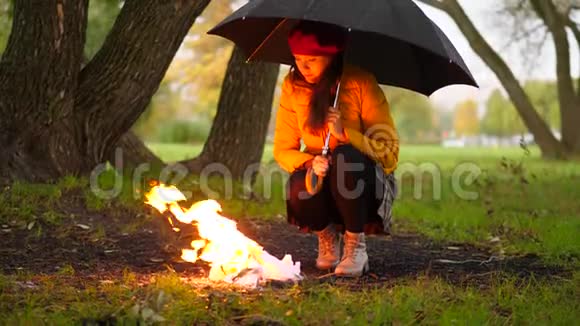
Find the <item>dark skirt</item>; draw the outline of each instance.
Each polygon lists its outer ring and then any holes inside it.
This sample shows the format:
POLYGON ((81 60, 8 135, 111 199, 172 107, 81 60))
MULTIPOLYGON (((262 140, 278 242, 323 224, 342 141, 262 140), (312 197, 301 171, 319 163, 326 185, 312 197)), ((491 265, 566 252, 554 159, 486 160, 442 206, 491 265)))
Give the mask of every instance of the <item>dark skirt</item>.
POLYGON ((309 195, 305 185, 306 169, 301 169, 292 173, 286 186, 287 198, 286 202, 288 222, 299 227, 303 232, 323 230, 330 223, 336 224, 341 231, 347 230, 351 232, 364 232, 368 234, 390 234, 390 230, 392 211, 392 205, 396 196, 396 183, 393 174, 385 174, 383 169, 370 158, 351 145, 339 145, 331 154, 331 162, 329 171, 324 179, 321 191, 314 195, 309 195))

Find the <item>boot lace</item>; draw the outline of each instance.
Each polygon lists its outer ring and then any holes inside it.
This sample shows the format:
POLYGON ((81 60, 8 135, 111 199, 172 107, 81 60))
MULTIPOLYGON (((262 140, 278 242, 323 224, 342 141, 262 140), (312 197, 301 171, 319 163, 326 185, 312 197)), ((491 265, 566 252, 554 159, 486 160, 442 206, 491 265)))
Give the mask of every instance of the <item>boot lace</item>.
POLYGON ((344 241, 345 241, 343 260, 349 259, 356 260, 356 259, 360 253, 360 252, 357 248, 358 242, 359 242, 357 238, 351 237, 345 237, 344 241))
POLYGON ((321 233, 319 237, 320 241, 319 240, 321 255, 326 255, 333 252, 334 243, 335 239, 334 240, 335 236, 332 232, 325 232, 321 232, 321 233))

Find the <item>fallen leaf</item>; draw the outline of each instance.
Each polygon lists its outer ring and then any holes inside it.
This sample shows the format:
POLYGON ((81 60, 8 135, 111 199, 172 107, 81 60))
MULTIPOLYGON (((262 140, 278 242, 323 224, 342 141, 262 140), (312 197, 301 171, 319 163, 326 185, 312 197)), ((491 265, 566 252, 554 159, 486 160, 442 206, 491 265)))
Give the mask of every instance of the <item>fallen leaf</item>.
POLYGON ((39 286, 30 281, 23 282, 17 281, 16 284, 22 288, 29 289, 34 289, 38 287, 39 286))
POLYGON ((34 227, 35 223, 35 221, 30 222, 27 226, 27 229, 30 230, 34 227))
POLYGON ((447 249, 450 250, 461 250, 461 247, 452 246, 448 246, 447 249))
POLYGON ((89 230, 90 228, 90 226, 83 224, 76 224, 76 226, 84 230, 89 230))

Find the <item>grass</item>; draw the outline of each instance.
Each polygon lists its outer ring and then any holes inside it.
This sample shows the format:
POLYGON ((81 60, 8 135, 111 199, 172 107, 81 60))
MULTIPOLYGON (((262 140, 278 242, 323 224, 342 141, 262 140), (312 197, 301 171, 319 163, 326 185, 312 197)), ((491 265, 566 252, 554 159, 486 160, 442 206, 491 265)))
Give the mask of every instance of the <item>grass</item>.
MULTIPOLYGON (((424 152, 430 153, 441 167, 441 181, 440 186, 427 177, 420 183, 422 190, 420 199, 414 198, 414 181, 403 178, 400 183, 403 189, 394 209, 395 217, 408 229, 422 233, 435 239, 460 242, 483 243, 497 237, 502 241, 498 244, 509 253, 537 253, 554 262, 563 263, 573 260, 575 264, 580 254, 580 242, 576 236, 580 230, 580 203, 575 199, 580 197, 580 164, 572 162, 553 162, 541 160, 533 150, 530 156, 524 155, 522 151, 518 154, 514 149, 502 151, 490 150, 484 158, 468 149, 463 155, 457 150, 450 152, 450 156, 444 156, 445 150, 428 149, 424 152), (452 186, 453 174, 463 162, 472 162, 481 172, 471 186, 466 180, 466 185, 461 187, 476 194, 473 199, 465 199, 457 188, 452 186), (440 199, 433 195, 435 186, 439 188, 441 193, 440 199)), ((419 162, 425 159, 424 153, 414 152, 419 162)))
POLYGON ((580 276, 577 272, 572 279, 549 283, 532 279, 523 281, 512 278, 493 281, 491 287, 482 289, 474 286, 460 287, 450 285, 441 280, 424 277, 400 280, 396 283, 359 291, 353 291, 341 286, 308 282, 285 289, 268 287, 257 291, 245 291, 224 287, 207 287, 203 281, 182 279, 172 271, 145 277, 126 272, 122 278, 83 282, 83 292, 69 282, 74 270, 66 269, 59 274, 50 276, 32 276, 26 275, 0 276, 0 319, 7 324, 72 324, 114 321, 120 324, 150 323, 168 321, 172 324, 203 324, 222 325, 235 323, 256 324, 315 325, 348 324, 361 325, 408 324, 415 323, 451 325, 456 324, 528 324, 573 325, 580 317, 580 305, 577 298, 577 291, 580 284, 580 276))
MULTIPOLYGON (((537 148, 532 148, 528 155, 520 148, 478 149, 445 149, 432 146, 403 146, 397 177, 400 191, 394 208, 395 224, 394 232, 418 232, 436 241, 466 243, 488 247, 500 254, 519 255, 529 253, 537 254, 548 264, 557 264, 574 270, 569 278, 520 279, 512 275, 490 274, 486 285, 454 285, 428 275, 397 279, 380 286, 355 291, 339 284, 320 284, 312 280, 287 288, 267 287, 259 291, 249 291, 214 285, 208 287, 206 281, 184 278, 172 271, 148 275, 136 274, 127 268, 120 277, 84 277, 66 262, 52 275, 41 275, 23 271, 13 275, 0 275, 0 324, 151 324, 167 322, 173 324, 283 324, 287 325, 368 324, 532 324, 571 325, 580 320, 580 273, 578 268, 580 219, 580 163, 541 161, 537 148), (466 178, 467 174, 456 174, 464 167, 480 172, 473 181, 466 178), (440 174, 434 173, 415 174, 429 168, 435 168, 440 174), (473 192, 473 198, 467 200, 464 191, 473 192), (454 172, 460 185, 453 186, 454 172)), ((119 176, 110 170, 97 181, 103 189, 112 189, 117 178, 121 178, 123 186, 115 200, 107 199, 90 190, 89 180, 67 177, 52 185, 16 183, 0 192, 0 224, 15 228, 30 228, 36 236, 73 218, 59 214, 63 198, 71 193, 81 198, 89 212, 142 209, 142 192, 147 189, 147 181, 159 175, 159 171, 150 172, 133 188, 131 175, 119 176)), ((264 156, 265 168, 275 172, 259 174, 251 197, 242 184, 232 183, 231 196, 225 197, 228 183, 218 177, 211 177, 206 184, 196 176, 173 180, 181 189, 191 192, 191 201, 215 197, 223 205, 224 215, 232 217, 282 220, 285 214, 284 185, 286 175, 275 169, 269 145, 264 156)), ((151 148, 166 161, 179 160, 194 156, 201 150, 201 146, 151 144, 151 148)), ((90 238, 101 239, 108 237, 105 230, 98 222, 90 238)), ((138 221, 125 221, 122 229, 132 233, 138 229, 138 221)))
MULTIPOLYGON (((201 152, 203 148, 203 144, 175 144, 153 143, 148 143, 147 146, 157 155, 167 162, 174 162, 189 159, 194 157, 201 152)), ((268 162, 273 159, 272 150, 272 144, 267 144, 264 152, 263 161, 268 162)))
POLYGON ((173 162, 187 159, 192 158, 199 154, 203 148, 203 144, 194 144, 190 145, 186 144, 174 144, 152 143, 147 143, 148 147, 157 155, 167 162, 173 162))

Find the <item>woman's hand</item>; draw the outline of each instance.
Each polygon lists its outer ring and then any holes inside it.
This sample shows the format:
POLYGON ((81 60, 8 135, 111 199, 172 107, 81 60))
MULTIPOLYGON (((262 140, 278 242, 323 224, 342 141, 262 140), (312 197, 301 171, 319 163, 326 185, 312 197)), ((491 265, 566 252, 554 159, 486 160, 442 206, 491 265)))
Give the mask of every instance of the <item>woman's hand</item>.
POLYGON ((315 156, 312 162, 312 167, 315 174, 320 177, 325 177, 328 171, 329 167, 329 161, 327 157, 319 155, 315 156))
POLYGON ((327 118, 329 129, 332 135, 341 142, 347 142, 347 138, 346 134, 342 125, 341 116, 340 110, 333 107, 329 107, 329 112, 327 118))

